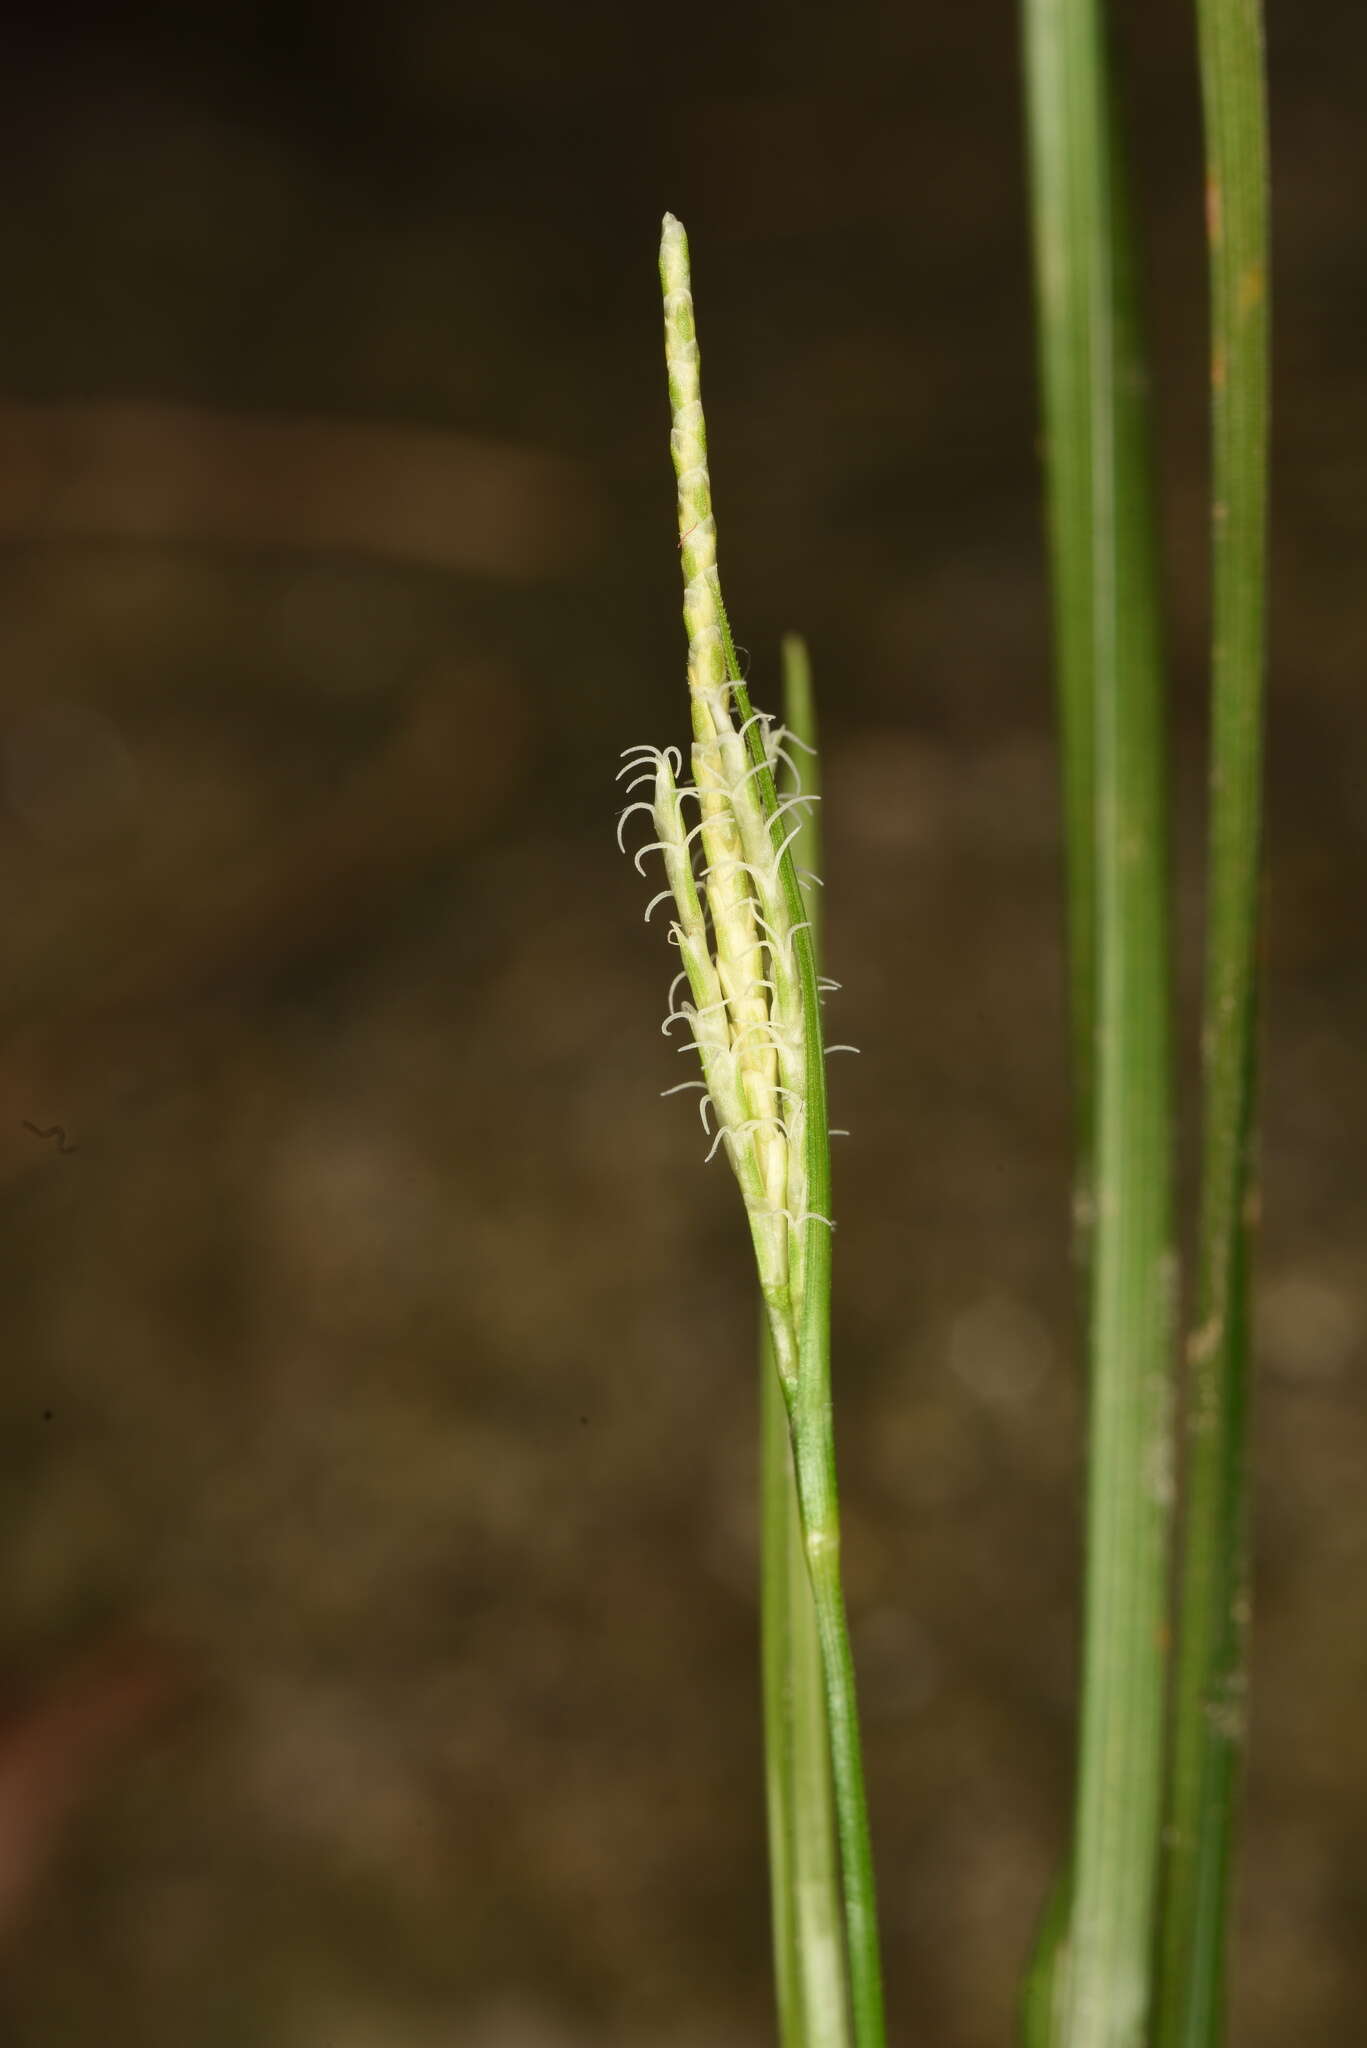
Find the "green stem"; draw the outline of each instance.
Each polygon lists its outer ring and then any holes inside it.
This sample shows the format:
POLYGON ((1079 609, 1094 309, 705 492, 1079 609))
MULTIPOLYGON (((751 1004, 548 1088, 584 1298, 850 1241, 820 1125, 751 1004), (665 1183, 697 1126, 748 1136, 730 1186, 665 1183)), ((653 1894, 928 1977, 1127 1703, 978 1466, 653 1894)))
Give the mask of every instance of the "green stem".
POLYGON ((1051 2048, 1058 2020, 1058 2000, 1067 1971, 1067 1937, 1071 1899, 1071 1870, 1066 1864, 1052 1885, 1039 1923, 1021 1991, 1020 2008, 1020 2034, 1023 2048, 1051 2048))
POLYGON ((769 1821, 769 1906, 775 1967, 775 2002, 779 2008, 779 2040, 784 2048, 805 2048, 807 2025, 801 1977, 801 1938, 797 1929, 797 1817, 801 1808, 794 1706, 802 1684, 798 1672, 789 1576, 789 1498, 793 1457, 787 1441, 787 1419, 767 1314, 761 1306, 758 1321, 758 1361, 760 1365, 760 1667, 764 1684, 764 1805, 769 1821))
MULTIPOLYGON (((1040 0, 1022 0, 1022 33, 1037 346, 1052 610, 1054 677, 1063 821, 1069 1069, 1073 1116, 1072 1249, 1078 1284, 1079 1335, 1085 1351, 1089 1310, 1093 1188, 1095 1015, 1096 1011, 1095 707, 1088 261, 1073 225, 1074 136, 1068 120, 1068 73, 1057 8, 1040 0)), ((1025 2048, 1048 2048, 1054 2036, 1071 1901, 1071 1856, 1065 1856, 1040 1916, 1022 1989, 1021 2030, 1025 2048)))
MULTIPOLYGON (((761 1597, 771 1882, 776 1976, 782 2048, 846 2048, 849 2040, 841 1899, 820 1641, 806 1566, 787 1412, 769 1338, 767 1317, 761 1315, 762 1517, 761 1597)), ((783 647, 785 724, 810 747, 817 745, 808 664, 803 643, 790 636, 783 647)), ((804 867, 821 864, 817 817, 808 816, 795 843, 804 867)), ((804 757, 803 786, 811 793, 816 787, 815 756, 804 757)))
POLYGON ((772 1941, 776 2000, 781 2048, 805 2048, 806 2031, 796 1869, 796 1829, 802 1794, 799 1782, 795 1707, 801 1680, 794 1669, 797 1661, 788 1565, 791 1456, 786 1419, 766 1311, 761 1307, 758 1331, 761 1449, 761 1629, 765 1764, 772 1941))
POLYGON ((1259 0, 1197 0, 1206 146, 1211 309, 1213 649, 1208 911, 1203 1033, 1203 1147, 1195 1329, 1189 1346, 1188 1485, 1160 1973, 1159 2048, 1211 2048, 1222 2039, 1227 1908, 1245 1695, 1248 1258, 1266 615, 1269 357, 1268 272, 1268 161, 1262 15, 1259 0))
POLYGON ((1074 1191, 1075 1247, 1084 1270, 1091 1214, 1096 983, 1095 738, 1095 642, 1092 535, 1091 300, 1090 252, 1078 232, 1078 133, 1070 108, 1078 92, 1068 46, 1078 38, 1057 0, 1021 0, 1035 280, 1036 325, 1050 556, 1054 663, 1063 806, 1066 880, 1070 1077, 1074 1108, 1074 1191))
POLYGON ((855 2042, 859 2048, 883 2048, 886 2041, 874 1875, 857 1708, 855 1677, 840 1571, 840 1538, 829 1419, 829 1380, 824 1404, 812 1368, 810 1337, 804 1337, 799 1393, 791 1413, 805 1559, 815 1605, 822 1654, 839 1835, 855 2042))
POLYGON ((846 2048, 849 2039, 842 1911, 820 1646, 803 1549, 787 1413, 769 1339, 767 1317, 761 1317, 760 1342, 762 1441, 762 1623, 771 1891, 777 1997, 782 2048, 846 2048))
POLYGON ((1159 609, 1147 457, 1147 422, 1124 175, 1106 41, 1097 0, 1025 0, 1027 72, 1037 225, 1037 259, 1068 823, 1074 1044, 1083 1156, 1091 1159, 1090 1400, 1081 1716, 1065 1965, 1049 1988, 1058 2048, 1140 2048, 1148 2019, 1161 1803, 1166 1585, 1171 1483, 1170 1403, 1172 1298, 1168 944, 1159 609))
MULTIPOLYGON (((886 2040, 874 1872, 852 1656, 840 1570, 840 1541, 830 1369, 831 1231, 819 1218, 830 1215, 831 1189, 829 1127, 814 931, 798 929, 793 941, 801 988, 806 1053, 807 1175, 811 1216, 805 1226, 798 1372, 788 1406, 805 1559, 814 1601, 821 1650, 839 1842, 852 2010, 856 2048, 883 2048, 886 2040)), ((757 723, 748 725, 748 746, 766 814, 776 811, 777 797, 757 723)), ((752 709, 723 609, 723 632, 729 676, 741 722, 750 721, 752 709)), ((806 924, 808 914, 790 846, 782 861, 783 884, 794 926, 806 924)), ((776 846, 784 835, 782 820, 772 826, 776 846)))

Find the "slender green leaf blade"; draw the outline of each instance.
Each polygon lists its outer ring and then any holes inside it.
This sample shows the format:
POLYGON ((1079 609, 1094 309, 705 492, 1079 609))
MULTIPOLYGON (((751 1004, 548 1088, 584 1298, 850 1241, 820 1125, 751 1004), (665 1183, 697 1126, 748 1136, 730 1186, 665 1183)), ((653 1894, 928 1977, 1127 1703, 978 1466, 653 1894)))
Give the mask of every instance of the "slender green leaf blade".
POLYGON ((1095 0, 1025 0, 1026 63, 1067 825, 1073 1034, 1084 1203, 1090 1186, 1090 1399, 1082 1685, 1077 1788, 1066 1933, 1061 1913, 1034 1970, 1027 2017, 1061 2048, 1141 2048, 1149 2010, 1162 1777, 1166 1586, 1171 1484, 1172 1249, 1165 781, 1158 592, 1153 542, 1146 411, 1124 173, 1103 20, 1095 0))
POLYGON ((1268 157, 1262 14, 1260 0, 1197 0, 1206 148, 1211 305, 1213 626, 1208 900, 1203 1033, 1203 1144, 1195 1329, 1189 1346, 1188 1481, 1162 1941, 1159 2048, 1215 2048, 1223 2035, 1226 1920, 1245 1694, 1248 1249, 1257 986, 1256 968, 1266 632, 1269 364, 1268 264, 1268 157))
MULTIPOLYGON (((785 2048, 844 2048, 848 2040, 848 1992, 821 1653, 812 1591, 805 1560, 788 1417, 765 1322, 761 1317, 762 1517, 762 1621, 771 1880, 781 2039, 785 2048)), ((803 644, 791 635, 784 642, 784 723, 802 745, 803 789, 819 794, 815 720, 809 664, 803 644)), ((804 868, 820 868, 819 813, 807 812, 793 847, 804 868)), ((820 959, 819 916, 811 903, 814 948, 820 959)))

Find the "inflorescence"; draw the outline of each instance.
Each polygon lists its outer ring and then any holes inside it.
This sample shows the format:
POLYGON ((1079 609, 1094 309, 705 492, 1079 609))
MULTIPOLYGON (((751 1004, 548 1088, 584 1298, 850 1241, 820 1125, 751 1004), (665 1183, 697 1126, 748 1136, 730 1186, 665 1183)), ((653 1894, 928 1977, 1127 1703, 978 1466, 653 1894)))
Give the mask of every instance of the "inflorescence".
POLYGON ((651 793, 630 803, 619 822, 618 837, 634 812, 649 812, 654 836, 635 855, 638 869, 649 851, 662 855, 667 883, 646 909, 672 900, 671 941, 681 954, 663 1029, 682 1022, 701 1063, 701 1078, 678 1086, 699 1088, 703 1126, 729 1158, 745 1199, 780 1377, 789 1393, 796 1384, 806 1228, 831 1221, 810 1208, 808 1136, 824 1147, 825 1132, 808 1129, 813 1070, 820 1077, 819 1046, 808 1046, 815 1008, 804 1005, 798 942, 810 927, 789 852, 815 795, 805 795, 790 747, 806 743, 747 705, 721 600, 687 240, 680 222, 665 215, 660 258, 692 724, 692 783, 679 784, 683 760, 677 748, 627 748, 628 793, 648 784, 651 793), (782 796, 774 788, 779 766, 787 770, 782 796))
POLYGON ((654 834, 634 855, 639 871, 650 852, 662 855, 667 883, 646 908, 647 921, 661 901, 674 905, 669 937, 683 963, 671 986, 664 1033, 682 1023, 701 1064, 701 1077, 663 1092, 699 1089, 702 1124, 713 1142, 707 1158, 724 1149, 737 1177, 748 1212, 765 1300, 791 1325, 793 1282, 801 1266, 801 1232, 808 1219, 806 1153, 806 1034, 794 940, 810 920, 792 920, 779 864, 801 828, 802 809, 818 799, 802 793, 791 747, 806 745, 758 711, 737 727, 728 683, 694 696, 693 782, 680 784, 680 751, 639 745, 626 750, 627 795, 646 785, 651 793, 630 802, 618 821, 619 846, 630 817, 648 813, 654 834), (775 771, 781 763, 788 771, 788 791, 767 816, 759 792, 760 766, 775 771), (763 736, 763 763, 752 763, 746 741, 751 722, 763 736))

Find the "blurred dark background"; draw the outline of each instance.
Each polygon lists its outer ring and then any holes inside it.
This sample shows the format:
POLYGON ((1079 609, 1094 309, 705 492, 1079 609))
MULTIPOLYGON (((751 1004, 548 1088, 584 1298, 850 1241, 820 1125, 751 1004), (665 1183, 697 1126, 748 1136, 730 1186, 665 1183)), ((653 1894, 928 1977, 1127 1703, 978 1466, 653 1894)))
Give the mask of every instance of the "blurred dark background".
MULTIPOLYGON (((756 2048, 771 2038, 757 1694, 751 1281, 734 1190, 702 1150, 658 1024, 672 963, 612 835, 618 750, 687 730, 654 247, 665 206, 692 232, 726 589, 760 700, 773 703, 780 631, 808 632, 825 713, 829 959, 860 1060, 839 1066, 837 1369, 849 1587, 863 1692, 895 2039, 969 2048, 1008 2041, 1019 1966, 1067 1824, 1074 1671, 1080 1418, 1069 1261, 1057 813, 1013 11, 1006 7, 740 6, 689 25, 681 9, 219 4, 155 30, 64 12, 7 29, 0 198, 0 777, 5 973, 0 1086, 7 1322, 0 1589, 0 2031, 20 2048, 756 2048)), ((1278 432, 1254 1704, 1233 2038, 1244 2046, 1363 2038, 1367 1890, 1367 1416, 1361 1381, 1367 1335, 1367 971, 1361 924, 1367 725, 1364 15, 1273 8, 1278 432)), ((1127 10, 1162 426, 1186 1066, 1199 950, 1205 603, 1205 326, 1197 102, 1187 9, 1127 10)))

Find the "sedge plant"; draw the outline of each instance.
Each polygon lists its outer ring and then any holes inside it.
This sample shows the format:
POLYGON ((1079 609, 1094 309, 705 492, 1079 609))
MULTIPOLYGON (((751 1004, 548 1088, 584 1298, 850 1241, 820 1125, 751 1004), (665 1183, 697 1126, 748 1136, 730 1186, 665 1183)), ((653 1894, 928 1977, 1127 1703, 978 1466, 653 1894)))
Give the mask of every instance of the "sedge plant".
MULTIPOLYGON (((1268 365, 1267 145, 1260 0, 1196 0, 1206 141, 1211 295, 1213 651, 1200 1216, 1186 1408, 1185 1494, 1176 1629, 1169 1611, 1177 1321, 1162 612, 1150 482, 1151 442, 1124 144, 1104 0, 1021 0, 1063 798, 1075 1145, 1074 1231, 1089 1393, 1081 1691, 1073 1836, 1026 1976, 1025 2048, 1221 2048, 1226 1938, 1245 1686, 1248 1319, 1266 574, 1268 365)), ((667 883, 646 909, 671 905, 670 940, 681 956, 664 1029, 684 1027, 704 1131, 732 1166, 749 1224, 761 1299, 764 1698, 775 1967, 782 2048, 884 2048, 884 2026, 873 1870, 839 1545, 830 1380, 830 1165, 817 934, 814 733, 805 649, 785 645, 785 724, 752 708, 721 597, 686 236, 666 215, 661 260, 692 731, 690 783, 678 747, 628 749, 629 818, 647 813, 667 883)))
POLYGON ((692 738, 689 782, 678 747, 627 749, 628 791, 648 789, 622 812, 618 835, 634 813, 648 814, 651 836, 635 857, 661 856, 666 884, 646 909, 670 905, 669 937, 679 956, 665 1027, 681 1025, 699 1072, 678 1088, 695 1089, 712 1152, 723 1151, 740 1188, 755 1258, 766 1338, 786 1426, 801 1573, 786 1576, 782 1607, 775 1609, 785 1466, 770 1452, 765 1574, 773 1633, 768 1644, 771 1838, 775 1843, 775 1934, 783 2034, 794 2048, 845 2041, 844 1974, 854 2048, 883 2048, 885 2035, 875 1892, 852 1659, 842 1586, 830 1378, 831 1243, 830 1138, 814 920, 793 852, 816 792, 778 787, 782 771, 799 780, 787 729, 751 706, 720 590, 687 238, 679 221, 665 215, 660 252, 692 738), (807 1804, 828 1765, 810 1750, 824 1732, 838 1843, 839 1923, 830 1908, 837 1860, 822 1843, 824 1822, 807 1804), (774 1709, 789 1678, 800 1690, 786 1728, 774 1709), (809 1606, 815 1659, 801 1647, 809 1606), (809 1696, 812 1672, 820 1671, 820 1713, 809 1696))

